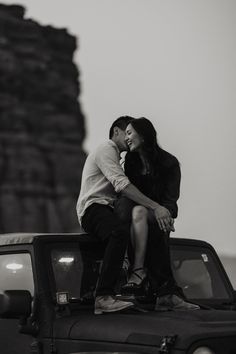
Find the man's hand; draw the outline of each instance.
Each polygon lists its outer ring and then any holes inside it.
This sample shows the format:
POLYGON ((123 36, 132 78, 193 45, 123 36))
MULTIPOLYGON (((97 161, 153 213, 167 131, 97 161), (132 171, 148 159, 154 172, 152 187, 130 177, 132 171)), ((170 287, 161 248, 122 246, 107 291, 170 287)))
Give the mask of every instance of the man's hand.
POLYGON ((154 214, 161 230, 162 230, 165 232, 175 231, 174 224, 174 219, 172 218, 170 213, 168 209, 160 205, 154 209, 154 214))

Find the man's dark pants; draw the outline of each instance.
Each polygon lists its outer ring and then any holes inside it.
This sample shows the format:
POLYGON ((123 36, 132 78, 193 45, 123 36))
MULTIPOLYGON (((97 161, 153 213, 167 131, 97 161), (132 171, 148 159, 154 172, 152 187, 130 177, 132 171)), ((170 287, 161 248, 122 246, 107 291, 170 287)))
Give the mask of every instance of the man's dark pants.
POLYGON ((82 226, 84 230, 103 242, 106 247, 101 271, 96 291, 96 296, 107 295, 116 295, 114 290, 119 279, 124 257, 125 251, 126 250, 130 235, 130 225, 125 223, 121 223, 117 216, 114 214, 113 209, 106 205, 95 203, 86 209, 84 216, 82 218, 82 226))

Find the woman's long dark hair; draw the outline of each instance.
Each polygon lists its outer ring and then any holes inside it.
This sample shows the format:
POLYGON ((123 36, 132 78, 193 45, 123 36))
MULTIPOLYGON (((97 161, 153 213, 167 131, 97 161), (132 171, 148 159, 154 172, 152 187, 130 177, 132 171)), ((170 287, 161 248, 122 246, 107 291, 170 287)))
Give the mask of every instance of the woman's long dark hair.
MULTIPOLYGON (((144 117, 140 117, 142 118, 133 119, 130 123, 134 129, 143 139, 143 149, 146 155, 147 159, 150 164, 151 169, 151 173, 153 173, 156 166, 157 166, 161 169, 170 167, 174 162, 178 164, 178 160, 175 157, 164 150, 160 147, 157 141, 157 134, 155 129, 151 121, 144 117)), ((127 158, 132 158, 132 154, 138 154, 136 153, 129 152, 127 158)), ((137 161, 138 157, 133 155, 137 161)))

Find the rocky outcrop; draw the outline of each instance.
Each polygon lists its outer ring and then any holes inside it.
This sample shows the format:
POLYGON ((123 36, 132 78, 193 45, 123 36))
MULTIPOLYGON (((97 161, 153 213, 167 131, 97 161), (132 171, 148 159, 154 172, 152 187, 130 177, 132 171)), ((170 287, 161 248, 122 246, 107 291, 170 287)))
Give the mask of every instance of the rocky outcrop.
POLYGON ((85 124, 78 100, 79 92, 78 70, 73 61, 73 55, 76 48, 76 38, 68 33, 65 29, 56 29, 50 26, 42 26, 34 21, 24 18, 24 8, 20 6, 12 6, 0 5, 0 180, 0 232, 69 232, 78 230, 78 223, 75 210, 76 201, 80 190, 81 171, 86 157, 82 145, 85 135, 85 124))

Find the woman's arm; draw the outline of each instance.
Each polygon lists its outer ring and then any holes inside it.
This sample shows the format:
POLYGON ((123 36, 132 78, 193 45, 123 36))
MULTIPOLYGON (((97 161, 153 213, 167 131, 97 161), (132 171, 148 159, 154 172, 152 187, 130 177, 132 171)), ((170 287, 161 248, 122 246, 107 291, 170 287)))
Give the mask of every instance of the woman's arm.
POLYGON ((163 179, 163 189, 161 192, 161 196, 160 203, 167 208, 170 212, 172 217, 176 219, 178 212, 177 200, 179 199, 180 191, 181 172, 180 168, 179 163, 175 163, 174 165, 169 168, 168 169, 163 179))

